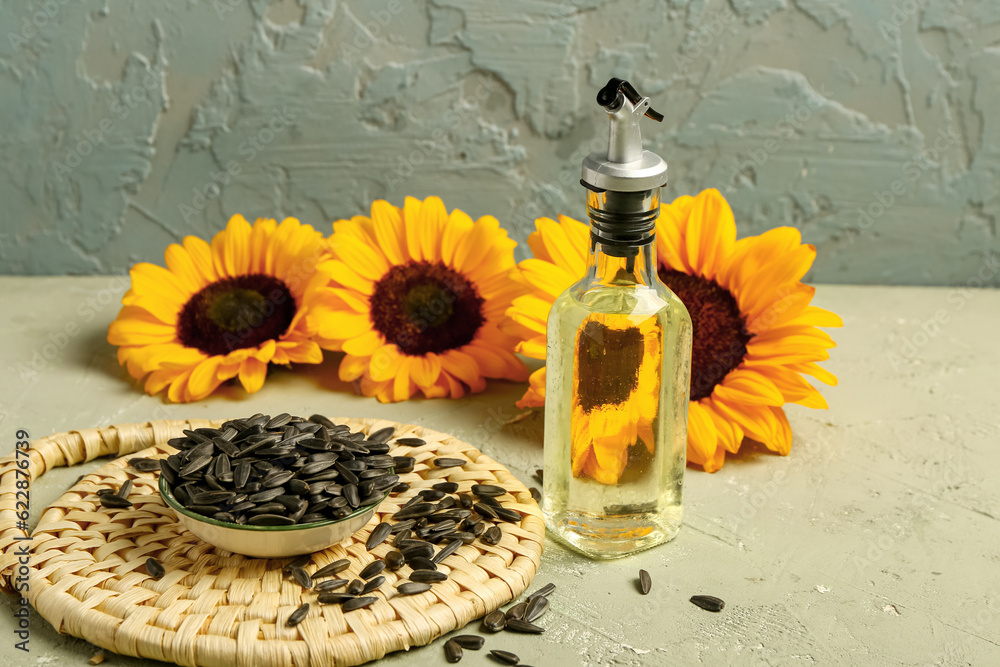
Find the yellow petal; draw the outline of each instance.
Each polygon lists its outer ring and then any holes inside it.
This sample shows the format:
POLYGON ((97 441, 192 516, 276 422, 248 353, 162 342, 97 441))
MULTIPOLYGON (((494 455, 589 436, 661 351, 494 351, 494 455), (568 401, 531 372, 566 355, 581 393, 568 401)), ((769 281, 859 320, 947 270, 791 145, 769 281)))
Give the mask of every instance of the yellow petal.
POLYGON ((390 263, 396 265, 406 263, 410 258, 404 243, 405 233, 403 226, 403 221, 400 210, 385 200, 376 200, 371 206, 373 232, 378 245, 390 263))
POLYGON ((239 372, 239 379, 246 392, 252 394, 257 392, 263 385, 267 371, 267 364, 260 361, 254 358, 248 358, 241 366, 239 372))
POLYGON ((386 343, 383 337, 377 330, 371 329, 358 336, 347 340, 343 343, 343 350, 349 354, 360 356, 369 356, 386 343))
POLYGON ((345 382, 351 382, 361 377, 368 368, 370 360, 368 357, 360 357, 346 354, 340 363, 338 374, 340 379, 345 382))
POLYGON ((685 235, 686 262, 699 274, 709 279, 714 279, 723 259, 727 259, 732 250, 736 240, 736 226, 731 208, 718 190, 711 188, 703 191, 695 198, 688 219, 685 235))

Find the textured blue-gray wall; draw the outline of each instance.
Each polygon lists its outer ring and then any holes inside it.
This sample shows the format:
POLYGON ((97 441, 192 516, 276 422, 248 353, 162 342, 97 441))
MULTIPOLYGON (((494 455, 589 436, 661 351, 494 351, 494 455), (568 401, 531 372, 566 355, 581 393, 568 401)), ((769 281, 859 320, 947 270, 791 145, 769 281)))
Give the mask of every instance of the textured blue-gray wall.
POLYGON ((605 120, 592 95, 612 75, 628 77, 667 118, 645 128, 649 146, 668 159, 671 179, 665 199, 715 185, 731 200, 743 236, 777 225, 795 225, 820 251, 810 279, 829 283, 1000 284, 996 227, 1000 158, 1000 3, 996 0, 509 0, 282 0, 191 0, 167 3, 132 0, 0 0, 0 273, 116 273, 140 259, 161 262, 164 246, 190 233, 209 238, 236 211, 249 217, 293 215, 329 233, 331 220, 365 211, 371 199, 437 194, 474 216, 494 214, 523 242, 537 215, 583 214, 578 165, 583 154, 604 142, 605 120))

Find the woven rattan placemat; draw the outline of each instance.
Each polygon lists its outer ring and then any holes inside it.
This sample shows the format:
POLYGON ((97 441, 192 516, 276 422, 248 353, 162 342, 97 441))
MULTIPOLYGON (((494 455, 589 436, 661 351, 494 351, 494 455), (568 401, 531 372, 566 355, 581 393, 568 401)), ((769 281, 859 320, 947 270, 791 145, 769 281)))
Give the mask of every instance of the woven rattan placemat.
POLYGON ((448 434, 387 421, 334 419, 366 433, 391 425, 397 429, 394 437, 420 437, 427 443, 416 447, 396 445, 392 453, 416 458, 414 471, 401 476, 412 488, 380 505, 373 519, 348 542, 314 554, 307 572, 344 557, 353 560, 345 579, 391 548, 386 542, 369 554, 364 545, 371 528, 421 490, 443 480, 458 482, 461 493, 476 483, 500 484, 510 492, 498 500, 523 514, 521 524, 503 523, 503 538, 496 547, 479 540, 463 546, 439 566, 450 575, 427 592, 410 596, 396 595, 397 573, 385 570, 386 582, 376 593, 379 600, 368 608, 343 613, 338 605, 311 605, 309 616, 296 627, 286 627, 287 616, 304 602, 315 603, 316 592, 305 590, 281 571, 290 560, 251 559, 212 547, 184 529, 157 493, 156 473, 137 473, 126 461, 133 456, 165 456, 175 450, 161 446, 187 429, 221 424, 203 420, 146 422, 58 434, 32 442, 27 454, 0 460, 0 587, 10 593, 18 566, 17 548, 30 544, 28 601, 60 632, 74 635, 116 653, 189 665, 220 667, 319 667, 361 664, 397 650, 422 645, 509 602, 523 592, 536 574, 545 540, 541 515, 527 488, 502 465, 448 434), (72 464, 111 454, 123 455, 82 478, 43 513, 30 541, 20 542, 25 533, 18 526, 18 479, 36 478, 52 467, 72 464), (131 509, 106 509, 98 503, 97 489, 117 486, 132 478, 131 509), (428 465, 428 460, 441 456, 467 458, 465 466, 441 469, 428 465), (159 559, 168 573, 159 581, 148 576, 143 565, 148 557, 159 559))

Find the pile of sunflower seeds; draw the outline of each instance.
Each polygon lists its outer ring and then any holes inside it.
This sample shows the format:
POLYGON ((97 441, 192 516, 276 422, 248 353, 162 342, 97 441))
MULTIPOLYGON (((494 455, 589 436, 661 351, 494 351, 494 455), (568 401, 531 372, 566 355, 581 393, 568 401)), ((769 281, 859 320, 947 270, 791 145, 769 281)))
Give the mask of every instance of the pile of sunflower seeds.
MULTIPOLYGON (((399 481, 399 474, 413 469, 413 458, 388 456, 392 429, 383 429, 366 437, 344 425, 337 425, 318 414, 307 420, 284 413, 274 417, 258 414, 249 418, 227 421, 219 428, 197 428, 167 442, 180 451, 157 463, 176 501, 189 510, 221 522, 267 526, 303 524, 344 518, 358 509, 378 504, 399 481)), ((138 470, 150 468, 148 460, 131 459, 130 464, 138 470)))
MULTIPOLYGON (((160 472, 175 498, 187 509, 220 521, 253 525, 292 525, 342 518, 360 508, 378 504, 388 493, 403 494, 410 488, 398 476, 413 471, 415 458, 390 455, 394 428, 384 428, 366 436, 317 414, 307 419, 284 414, 273 417, 258 414, 248 418, 228 421, 219 428, 197 428, 167 443, 180 451, 162 460, 134 458, 128 462, 137 472, 160 472)), ((311 554, 286 563, 283 572, 305 589, 317 592, 316 604, 339 604, 344 613, 369 606, 379 599, 372 594, 387 581, 382 572, 409 567, 411 573, 396 584, 396 595, 413 595, 430 591, 434 583, 448 580, 448 573, 437 567, 462 546, 477 542, 495 546, 503 540, 502 522, 521 523, 522 515, 496 500, 508 492, 502 486, 474 484, 468 493, 458 493, 458 483, 442 481, 413 495, 391 518, 375 526, 365 544, 369 552, 388 542, 393 548, 364 567, 355 579, 337 577, 352 564, 348 558, 332 562, 310 573, 311 554)), ((119 489, 101 489, 101 503, 107 508, 126 508, 132 484, 129 480, 119 489)), ((429 462, 438 469, 463 467, 466 459, 441 457, 429 462)), ((304 603, 285 622, 291 628, 309 616, 310 603, 304 603)), ((545 609, 530 618, 521 615, 510 629, 515 630, 522 621, 526 632, 542 632, 530 622, 545 609)), ((164 567, 150 558, 146 570, 156 579, 165 575, 164 567)), ((427 444, 421 438, 396 438, 392 444, 415 446, 427 444)), ((451 652, 474 648, 475 640, 452 643, 451 652)))

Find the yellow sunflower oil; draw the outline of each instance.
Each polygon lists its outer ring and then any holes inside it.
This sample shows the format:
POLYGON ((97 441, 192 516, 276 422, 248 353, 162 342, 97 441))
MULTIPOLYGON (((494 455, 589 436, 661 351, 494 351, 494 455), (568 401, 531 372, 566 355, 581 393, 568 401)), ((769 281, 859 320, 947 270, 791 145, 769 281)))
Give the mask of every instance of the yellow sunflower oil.
POLYGON ((615 558, 673 539, 681 524, 692 335, 691 320, 683 303, 658 279, 654 257, 654 229, 659 207, 659 190, 665 178, 666 166, 658 156, 642 150, 638 134, 638 117, 651 111, 648 98, 639 98, 629 84, 614 78, 597 97, 613 120, 608 154, 592 154, 584 163, 584 183, 588 188, 588 209, 591 220, 591 250, 586 275, 553 302, 547 324, 544 491, 543 510, 547 525, 556 537, 592 558, 615 558), (629 153, 615 142, 632 141, 629 153), (629 175, 629 163, 639 172, 629 175))

